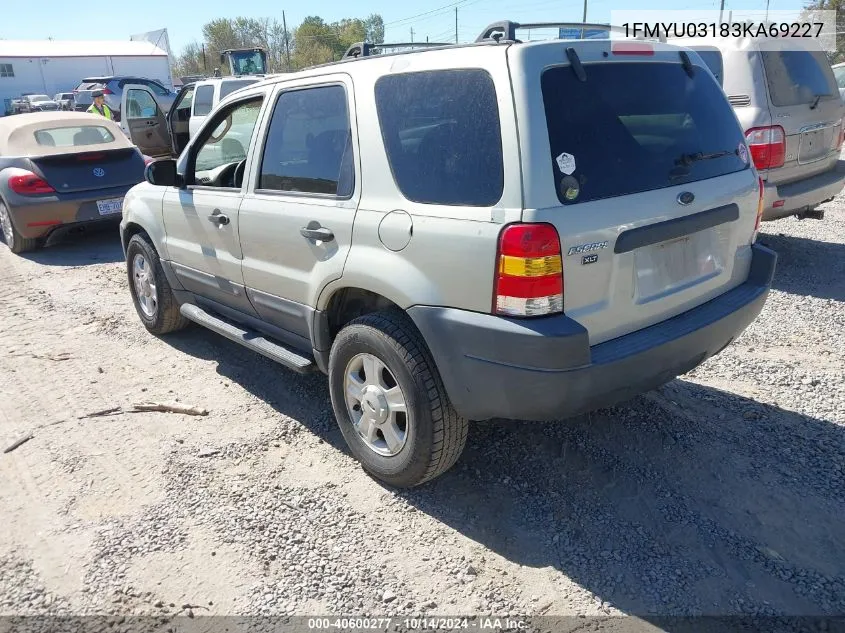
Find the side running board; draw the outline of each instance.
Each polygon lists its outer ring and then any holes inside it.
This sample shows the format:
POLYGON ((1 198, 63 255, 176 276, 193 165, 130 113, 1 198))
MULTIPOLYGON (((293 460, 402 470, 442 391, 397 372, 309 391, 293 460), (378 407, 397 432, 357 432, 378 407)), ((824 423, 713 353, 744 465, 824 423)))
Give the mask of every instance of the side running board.
POLYGON ((304 374, 316 370, 316 366, 313 361, 286 347, 268 340, 256 331, 243 329, 242 327, 223 320, 209 313, 195 305, 185 303, 179 308, 183 316, 241 345, 289 368, 296 372, 304 374))

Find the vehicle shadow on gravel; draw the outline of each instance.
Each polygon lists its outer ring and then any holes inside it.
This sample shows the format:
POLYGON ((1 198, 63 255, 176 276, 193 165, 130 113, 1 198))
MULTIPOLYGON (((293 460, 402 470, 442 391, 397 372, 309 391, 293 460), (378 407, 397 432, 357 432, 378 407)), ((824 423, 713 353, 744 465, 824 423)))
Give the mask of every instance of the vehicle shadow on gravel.
MULTIPOLYGON (((845 549, 842 522, 845 511, 845 427, 679 379, 666 386, 623 405, 553 424, 500 421, 473 424, 465 452, 454 469, 429 484, 406 492, 384 489, 510 562, 548 572, 535 586, 521 588, 525 602, 539 609, 553 605, 551 612, 567 611, 566 591, 554 569, 596 596, 596 606, 606 602, 627 613, 648 616, 704 614, 827 614, 845 611, 845 549)), ((349 453, 332 415, 326 378, 320 374, 299 376, 210 332, 195 327, 163 339, 181 352, 218 363, 217 372, 293 419, 337 450, 349 453)), ((480 575, 469 582, 483 583, 498 574, 489 558, 470 561, 480 575)), ((419 545, 427 552, 437 548, 437 541, 419 545)))
MULTIPOLYGON (((535 568, 555 568, 603 602, 637 615, 742 614, 829 614, 845 612, 845 527, 845 427, 762 404, 746 398, 677 379, 668 385, 620 406, 550 425, 500 421, 476 425, 458 469, 423 489, 400 493, 413 505, 512 562, 535 568)), ((552 584, 535 604, 559 598, 552 584)))
POLYGON ((122 262, 124 258, 117 225, 107 225, 100 227, 87 227, 83 230, 74 230, 52 239, 48 246, 31 252, 24 253, 20 256, 36 263, 48 266, 82 266, 96 264, 122 262))
POLYGON ((778 262, 773 285, 774 289, 801 296, 811 296, 845 302, 845 244, 819 241, 811 239, 781 234, 762 234, 759 239, 760 243, 776 251, 778 255, 778 262))

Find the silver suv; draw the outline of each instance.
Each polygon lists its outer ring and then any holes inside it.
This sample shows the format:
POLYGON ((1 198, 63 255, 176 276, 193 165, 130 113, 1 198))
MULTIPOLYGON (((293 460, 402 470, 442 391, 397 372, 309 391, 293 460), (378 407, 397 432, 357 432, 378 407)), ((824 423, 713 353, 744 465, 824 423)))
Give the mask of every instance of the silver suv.
POLYGON ((720 53, 724 88, 743 128, 754 162, 764 181, 764 221, 794 215, 822 220, 825 212, 818 206, 833 199, 845 187, 845 161, 839 160, 843 144, 843 120, 845 109, 835 75, 823 51, 812 48, 812 40, 800 46, 793 37, 782 41, 753 39, 669 40, 697 51, 702 48, 720 53))
POLYGON ((299 372, 326 372, 335 416, 353 455, 375 476, 395 486, 415 486, 444 472, 459 458, 471 419, 559 419, 620 401, 670 381, 728 346, 762 310, 770 285, 777 255, 754 243, 760 217, 760 182, 739 124, 717 82, 696 54, 668 44, 626 46, 607 40, 517 42, 509 22, 501 34, 486 32, 478 44, 396 54, 367 55, 260 82, 223 99, 178 159, 151 163, 146 181, 129 191, 124 204, 121 230, 132 297, 142 323, 152 333, 164 335, 193 321, 299 372))

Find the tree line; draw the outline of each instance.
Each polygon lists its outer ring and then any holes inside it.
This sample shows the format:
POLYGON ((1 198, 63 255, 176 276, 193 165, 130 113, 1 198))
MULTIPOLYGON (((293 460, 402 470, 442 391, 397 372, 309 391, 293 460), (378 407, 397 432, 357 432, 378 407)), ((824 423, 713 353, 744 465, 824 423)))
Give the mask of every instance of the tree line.
POLYGON ((274 18, 219 18, 206 23, 202 29, 203 41, 189 43, 176 58, 174 65, 174 73, 177 77, 193 75, 210 75, 216 67, 225 75, 228 71, 226 65, 220 63, 220 52, 227 49, 255 47, 262 47, 267 53, 269 72, 285 72, 313 65, 337 60, 354 43, 363 41, 382 43, 384 36, 384 22, 380 15, 372 14, 365 18, 346 18, 329 24, 317 16, 306 17, 298 27, 286 31, 284 22, 274 18))

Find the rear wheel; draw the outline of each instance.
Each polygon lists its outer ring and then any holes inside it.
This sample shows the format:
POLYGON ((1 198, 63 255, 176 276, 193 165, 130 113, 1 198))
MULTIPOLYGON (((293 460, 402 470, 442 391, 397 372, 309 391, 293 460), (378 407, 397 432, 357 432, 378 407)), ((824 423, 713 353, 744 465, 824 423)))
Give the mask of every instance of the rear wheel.
POLYGON ((418 333, 403 313, 381 312, 360 317, 342 329, 333 343, 329 361, 329 377, 332 405, 341 430, 354 456, 368 472, 387 483, 399 487, 413 487, 438 476, 453 466, 464 448, 468 427, 467 420, 457 415, 449 401, 436 367, 418 333))
POLYGON ((158 255, 155 249, 144 234, 136 234, 128 242, 126 260, 130 289, 137 313, 147 330, 155 334, 164 334, 184 328, 189 321, 181 314, 178 303, 167 280, 158 255))
POLYGON ((12 252, 17 254, 33 250, 38 247, 38 239, 34 238, 23 238, 15 228, 11 219, 11 214, 8 208, 2 200, 0 200, 0 231, 6 244, 12 252))

